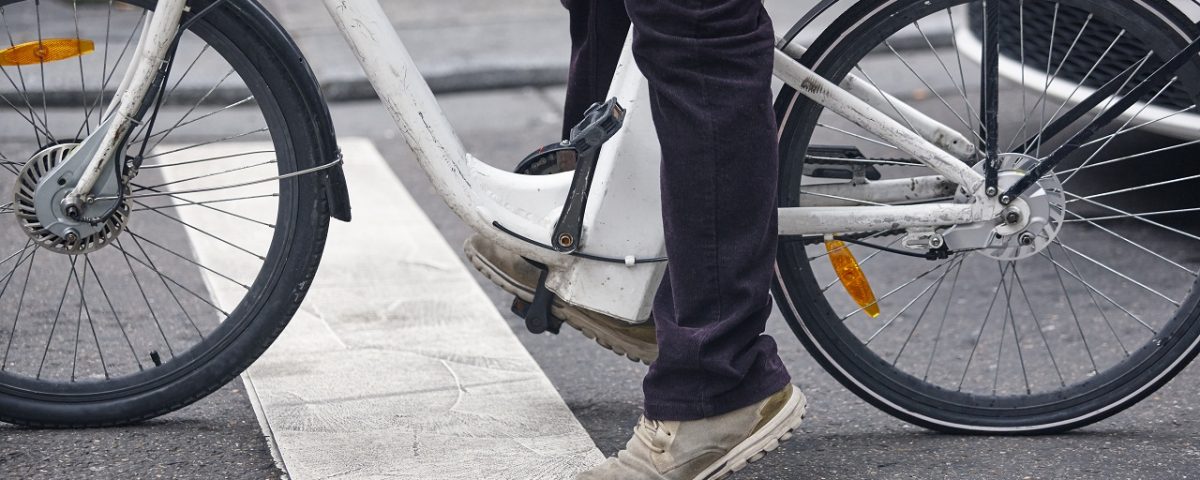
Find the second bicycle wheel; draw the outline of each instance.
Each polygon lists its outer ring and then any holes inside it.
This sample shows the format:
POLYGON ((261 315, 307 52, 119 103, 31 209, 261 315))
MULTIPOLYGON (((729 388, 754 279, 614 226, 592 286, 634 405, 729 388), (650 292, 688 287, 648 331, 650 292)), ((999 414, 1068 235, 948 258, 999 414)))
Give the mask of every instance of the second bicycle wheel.
MULTIPOLYGON (((878 300, 876 318, 851 298, 835 273, 822 238, 786 238, 780 243, 775 291, 781 309, 808 350, 838 380, 868 402, 905 421, 942 431, 1016 434, 1064 431, 1106 418, 1146 397, 1181 371, 1196 354, 1200 328, 1196 281, 1200 269, 1197 183, 1200 177, 1191 159, 1199 137, 1193 125, 1182 139, 1148 133, 1180 134, 1179 122, 1195 116, 1200 70, 1193 61, 1163 88, 1155 88, 1106 130, 1099 133, 1040 182, 1041 197, 1027 199, 1051 212, 1050 228, 1029 234, 1030 248, 1022 253, 1005 249, 966 251, 936 261, 899 255, 907 231, 878 231, 851 238, 870 244, 850 246, 878 300)), ((855 5, 812 45, 802 61, 835 82, 852 74, 953 128, 985 150, 983 126, 990 115, 1001 125, 996 145, 1004 162, 1002 175, 1019 176, 1112 103, 1107 100, 1053 139, 1039 135, 1075 104, 1127 70, 1135 73, 1121 86, 1126 93, 1197 37, 1197 27, 1163 1, 1003 0, 1000 6, 1001 85, 998 111, 981 108, 983 2, 960 0, 901 1, 869 0, 855 5)), ((885 180, 933 174, 887 142, 825 110, 788 88, 777 102, 781 127, 781 206, 880 204, 850 197, 833 198, 806 191, 813 184, 847 182, 812 166, 848 171, 869 166, 885 180)), ((974 164, 984 158, 978 153, 962 160, 974 164)), ((885 109, 903 123, 903 112, 885 109)))
MULTIPOLYGON (((130 62, 155 1, 0 1, 0 49, 6 53, 0 85, 0 351, 0 421, 48 427, 106 426, 143 420, 186 406, 223 386, 256 359, 288 323, 311 284, 322 252, 329 223, 324 173, 298 174, 333 161, 323 143, 329 130, 327 111, 313 109, 316 88, 298 52, 256 3, 223 1, 183 32, 157 109, 152 109, 134 129, 120 159, 127 188, 115 207, 84 211, 91 221, 72 221, 41 195, 71 187, 69 182, 45 181, 106 117, 106 109, 130 62), (19 55, 39 45, 87 46, 64 58, 19 55)), ((210 1, 191 2, 185 21, 204 11, 210 1)))

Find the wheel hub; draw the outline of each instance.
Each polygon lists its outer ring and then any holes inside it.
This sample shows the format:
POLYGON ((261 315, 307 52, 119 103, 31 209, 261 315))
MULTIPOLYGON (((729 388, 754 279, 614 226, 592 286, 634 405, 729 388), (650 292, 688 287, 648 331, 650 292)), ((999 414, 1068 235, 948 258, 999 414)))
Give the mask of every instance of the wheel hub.
MULTIPOLYGON (((1061 229, 1065 214, 1065 195, 1060 181, 1054 172, 1046 175, 1019 197, 1014 199, 995 220, 953 227, 945 233, 946 242, 956 250, 977 250, 980 254, 999 260, 1011 261, 1027 258, 1037 254, 1054 242, 1061 229)), ((1014 185, 1039 162, 1036 158, 1022 154, 1010 153, 1001 155, 997 189, 1002 192, 1014 185)), ((966 194, 960 192, 959 201, 968 202, 966 194)), ((983 167, 982 163, 975 168, 980 172, 983 167)), ((987 201, 996 201, 993 196, 987 201)))
POLYGON ((44 148, 32 157, 20 171, 14 190, 14 204, 15 216, 21 228, 38 246, 54 252, 71 255, 86 254, 103 248, 116 238, 126 227, 130 213, 128 200, 122 200, 114 207, 115 199, 88 208, 86 213, 105 212, 111 209, 112 213, 104 218, 96 218, 96 223, 74 220, 63 211, 62 200, 73 187, 73 183, 67 181, 57 172, 79 143, 63 143, 44 148))

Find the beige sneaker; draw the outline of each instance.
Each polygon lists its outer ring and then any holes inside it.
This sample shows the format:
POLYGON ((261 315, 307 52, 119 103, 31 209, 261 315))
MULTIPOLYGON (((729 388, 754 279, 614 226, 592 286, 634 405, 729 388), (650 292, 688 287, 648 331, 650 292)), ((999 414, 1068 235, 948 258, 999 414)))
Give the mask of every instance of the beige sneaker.
MULTIPOLYGON (((556 299, 552 309, 552 313, 602 346, 632 360, 648 364, 652 363, 658 356, 655 329, 652 321, 636 325, 596 312, 590 311, 571 305, 556 299)), ((497 246, 478 235, 474 235, 464 244, 464 251, 470 263, 486 277, 510 293, 528 302, 532 302, 541 271, 518 255, 497 246)))
POLYGON ((805 415, 807 403, 802 391, 790 385, 784 389, 759 403, 716 417, 688 422, 664 422, 641 419, 625 449, 595 468, 577 476, 576 480, 710 480, 721 479, 755 461, 777 448, 781 442, 790 439, 805 415))

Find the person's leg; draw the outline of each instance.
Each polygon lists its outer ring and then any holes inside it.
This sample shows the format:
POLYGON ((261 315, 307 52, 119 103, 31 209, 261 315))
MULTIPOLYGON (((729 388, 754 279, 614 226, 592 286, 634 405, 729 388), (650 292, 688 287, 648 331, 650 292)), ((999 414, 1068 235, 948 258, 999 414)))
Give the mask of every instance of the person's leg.
POLYGON ((569 10, 572 51, 564 111, 563 139, 567 138, 571 128, 577 124, 591 105, 605 100, 625 41, 630 27, 630 22, 623 0, 562 0, 563 5, 569 10))
POLYGON ((649 81, 653 114, 662 149, 662 203, 669 267, 653 308, 660 353, 644 382, 646 417, 654 420, 685 421, 717 416, 759 402, 784 388, 791 381, 772 338, 763 334, 771 308, 769 290, 777 242, 777 164, 776 125, 772 107, 773 28, 761 0, 627 0, 626 7, 634 27, 634 57, 649 81))

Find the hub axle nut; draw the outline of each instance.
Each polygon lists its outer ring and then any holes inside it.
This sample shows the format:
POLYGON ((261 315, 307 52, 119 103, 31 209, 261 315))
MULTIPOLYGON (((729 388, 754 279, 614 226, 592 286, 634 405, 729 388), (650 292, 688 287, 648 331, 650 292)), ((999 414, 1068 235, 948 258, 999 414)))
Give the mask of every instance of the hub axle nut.
POLYGON ((1016 224, 1020 222, 1022 218, 1022 214, 1020 210, 1016 208, 1010 208, 1005 210, 1004 219, 1007 224, 1016 224))

